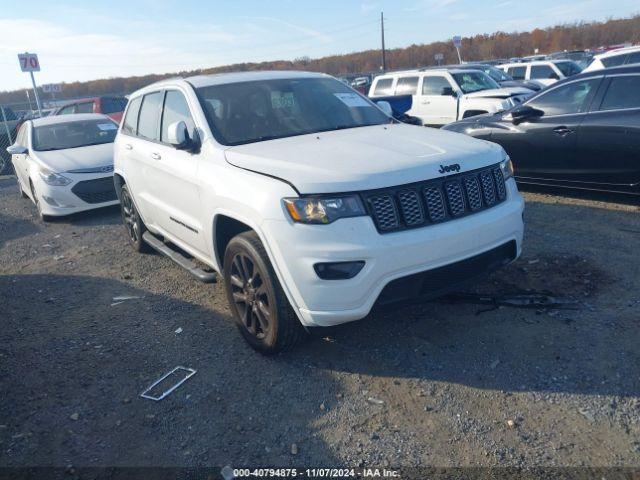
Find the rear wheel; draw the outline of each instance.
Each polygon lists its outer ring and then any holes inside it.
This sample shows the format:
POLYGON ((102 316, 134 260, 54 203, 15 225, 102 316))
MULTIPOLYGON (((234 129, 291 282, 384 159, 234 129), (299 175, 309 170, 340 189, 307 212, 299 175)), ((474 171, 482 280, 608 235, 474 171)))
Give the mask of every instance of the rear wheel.
POLYGON ((249 231, 238 235, 231 240, 226 248, 224 260, 224 278, 228 301, 240 332, 252 347, 263 354, 274 354, 292 348, 305 337, 306 333, 284 293, 271 264, 263 245, 255 232, 249 231))
POLYGON ((136 208, 126 184, 121 186, 120 197, 121 212, 128 239, 136 252, 146 252, 150 250, 150 248, 142 238, 142 236, 146 230, 146 228, 136 208))

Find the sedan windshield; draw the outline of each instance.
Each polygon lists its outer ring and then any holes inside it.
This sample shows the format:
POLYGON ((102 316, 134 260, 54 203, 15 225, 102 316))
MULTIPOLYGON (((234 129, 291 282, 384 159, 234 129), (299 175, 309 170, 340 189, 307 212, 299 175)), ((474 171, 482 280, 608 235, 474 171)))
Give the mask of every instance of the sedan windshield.
POLYGON ((33 149, 37 151, 43 151, 60 150, 114 142, 117 131, 117 125, 113 122, 107 119, 94 120, 76 121, 46 125, 34 127, 33 134, 33 149))
POLYGON ((489 89, 498 89, 500 88, 499 84, 488 75, 483 72, 477 71, 469 71, 465 72, 452 74, 453 77, 458 84, 462 92, 466 94, 489 89))
POLYGON ((371 102, 341 82, 331 78, 291 78, 283 79, 254 81, 216 85, 198 88, 198 94, 212 131, 217 140, 224 145, 237 145, 319 132, 368 126, 389 123, 390 118, 371 102))

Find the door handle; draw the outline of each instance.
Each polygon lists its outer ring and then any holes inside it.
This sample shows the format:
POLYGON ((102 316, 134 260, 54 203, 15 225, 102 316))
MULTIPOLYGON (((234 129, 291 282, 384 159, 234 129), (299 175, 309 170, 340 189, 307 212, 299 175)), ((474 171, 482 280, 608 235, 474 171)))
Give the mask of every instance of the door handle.
POLYGON ((126 144, 125 143, 124 148, 128 150, 132 150, 132 148, 133 148, 131 144, 126 144))
POLYGON ((152 159, 157 160, 161 160, 161 156, 157 153, 152 153, 151 156, 152 159))
POLYGON ((427 100, 422 100, 421 103, 424 104, 430 104, 431 102, 427 100))
POLYGON ((557 127, 553 129, 553 132, 562 137, 568 136, 568 135, 573 133, 575 131, 565 126, 560 126, 562 127, 557 127))

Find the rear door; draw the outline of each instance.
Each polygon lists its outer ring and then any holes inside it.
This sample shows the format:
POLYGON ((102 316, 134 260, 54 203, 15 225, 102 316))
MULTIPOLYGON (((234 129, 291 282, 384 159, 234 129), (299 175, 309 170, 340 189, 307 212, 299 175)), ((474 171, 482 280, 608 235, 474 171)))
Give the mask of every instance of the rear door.
POLYGON ((577 172, 577 180, 596 183, 603 185, 609 184, 626 185, 640 183, 640 74, 616 75, 605 80, 601 89, 602 93, 595 101, 592 110, 585 118, 578 130, 577 147, 580 168, 577 172))
POLYGON ((588 107, 601 80, 600 78, 575 81, 549 90, 528 102, 527 105, 543 111, 543 115, 505 129, 493 129, 492 140, 503 146, 513 161, 517 176, 535 179, 550 179, 559 180, 569 178, 575 173, 578 158, 576 151, 577 130, 584 118, 588 107))
POLYGON ((156 224, 156 214, 155 201, 156 191, 150 179, 157 162, 151 156, 153 148, 159 141, 160 116, 164 91, 156 91, 137 97, 131 101, 121 132, 123 137, 118 139, 118 154, 122 156, 123 169, 126 176, 126 182, 130 185, 133 198, 140 213, 147 226, 156 224))
POLYGON ((153 144, 150 155, 154 163, 154 167, 149 173, 149 180, 152 186, 158 226, 168 235, 203 254, 207 252, 200 205, 198 170, 199 154, 174 148, 168 141, 168 129, 171 124, 182 121, 186 124, 191 139, 197 138, 195 123, 185 94, 180 89, 167 89, 164 96, 160 128, 160 141, 153 144))
POLYGON ((408 95, 412 95, 412 101, 411 108, 405 112, 409 115, 418 116, 419 110, 417 106, 419 104, 418 95, 418 86, 420 77, 416 75, 412 76, 408 76, 398 77, 395 89, 395 96, 408 95))
POLYGON ((455 87, 445 75, 439 74, 425 74, 422 81, 422 87, 420 93, 417 107, 418 115, 426 125, 442 125, 453 122, 457 119, 458 107, 458 99, 451 93, 456 91, 455 87))

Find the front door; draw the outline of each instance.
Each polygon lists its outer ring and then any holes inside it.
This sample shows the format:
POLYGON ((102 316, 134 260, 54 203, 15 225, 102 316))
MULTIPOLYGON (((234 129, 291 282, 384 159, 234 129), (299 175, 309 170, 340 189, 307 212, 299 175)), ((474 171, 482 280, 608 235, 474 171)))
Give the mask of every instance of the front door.
POLYGON ((186 99, 182 91, 170 89, 165 93, 160 126, 160 142, 151 145, 149 155, 155 166, 149 173, 149 181, 152 186, 157 218, 157 224, 163 231, 189 247, 203 253, 207 251, 200 205, 200 193, 198 177, 200 154, 177 149, 168 143, 168 129, 171 124, 182 121, 186 124, 191 139, 195 137, 195 124, 186 99))
POLYGON ((454 87, 446 76, 442 75, 425 75, 423 78, 422 87, 417 100, 418 104, 419 117, 422 119, 424 124, 438 126, 450 123, 457 119, 458 107, 458 99, 454 95, 456 91, 454 87))
POLYGON ((542 116, 529 119, 517 125, 508 125, 502 129, 495 129, 492 134, 492 140, 503 146, 512 159, 517 176, 538 179, 562 180, 570 176, 576 171, 578 156, 576 150, 578 130, 586 115, 586 111, 601 79, 590 79, 575 82, 552 89, 527 103, 527 105, 542 111, 542 116))

